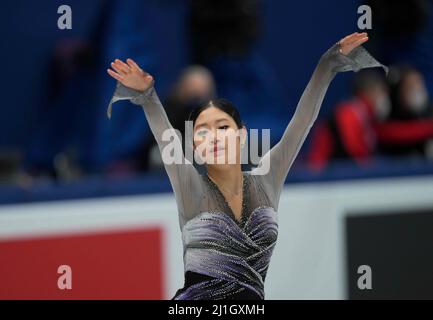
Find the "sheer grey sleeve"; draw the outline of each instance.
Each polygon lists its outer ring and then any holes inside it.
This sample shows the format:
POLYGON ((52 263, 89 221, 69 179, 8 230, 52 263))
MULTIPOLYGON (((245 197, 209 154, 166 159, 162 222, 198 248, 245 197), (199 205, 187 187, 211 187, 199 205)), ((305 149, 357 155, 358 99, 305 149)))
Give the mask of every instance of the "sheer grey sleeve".
POLYGON ((257 168, 253 169, 252 174, 256 173, 263 174, 264 181, 273 198, 274 205, 278 206, 279 197, 287 175, 289 170, 313 124, 317 117, 326 92, 330 84, 337 72, 352 71, 357 72, 361 69, 375 67, 383 67, 386 73, 388 73, 388 68, 378 62, 361 46, 354 49, 348 55, 344 55, 339 51, 340 45, 336 43, 322 55, 318 64, 315 69, 311 78, 301 97, 294 114, 291 120, 286 128, 280 141, 267 152, 261 159, 257 168), (263 173, 258 173, 260 169, 263 173))
POLYGON ((130 100, 133 104, 140 105, 144 112, 150 128, 156 140, 163 159, 164 165, 174 192, 179 212, 183 218, 188 218, 194 214, 195 210, 194 206, 201 192, 200 179, 199 173, 188 159, 184 155, 182 148, 182 140, 180 132, 173 128, 153 86, 143 92, 128 88, 118 81, 113 95, 107 110, 107 117, 111 118, 113 103, 120 100, 130 100))

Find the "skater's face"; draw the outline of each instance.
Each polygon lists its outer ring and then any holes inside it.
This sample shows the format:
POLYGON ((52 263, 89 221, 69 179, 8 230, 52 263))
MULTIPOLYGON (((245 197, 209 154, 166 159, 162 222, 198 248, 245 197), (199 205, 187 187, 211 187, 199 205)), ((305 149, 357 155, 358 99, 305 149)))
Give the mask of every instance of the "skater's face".
POLYGON ((246 135, 246 131, 245 127, 239 128, 233 118, 227 113, 216 107, 212 106, 202 111, 194 123, 194 150, 198 157, 207 165, 240 164, 240 154, 241 144, 245 143, 246 135))

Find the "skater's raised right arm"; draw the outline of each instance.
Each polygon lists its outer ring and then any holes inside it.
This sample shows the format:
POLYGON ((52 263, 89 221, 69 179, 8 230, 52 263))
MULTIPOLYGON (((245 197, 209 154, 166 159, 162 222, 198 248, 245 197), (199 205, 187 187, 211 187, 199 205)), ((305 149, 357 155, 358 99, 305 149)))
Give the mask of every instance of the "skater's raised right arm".
POLYGON ((126 63, 118 59, 111 63, 112 69, 107 69, 108 74, 117 80, 116 88, 109 105, 107 112, 108 117, 111 118, 113 103, 120 100, 130 100, 133 104, 140 105, 143 109, 150 128, 156 140, 168 175, 175 195, 180 213, 187 216, 194 212, 194 198, 200 191, 199 174, 193 165, 184 155, 182 147, 182 138, 179 131, 175 130, 169 120, 165 110, 156 92, 154 85, 154 78, 149 74, 140 68, 137 63, 131 59, 127 59, 126 63), (174 155, 170 154, 174 149, 174 155), (169 153, 171 158, 167 160, 169 153), (170 160, 176 160, 170 163, 170 160))

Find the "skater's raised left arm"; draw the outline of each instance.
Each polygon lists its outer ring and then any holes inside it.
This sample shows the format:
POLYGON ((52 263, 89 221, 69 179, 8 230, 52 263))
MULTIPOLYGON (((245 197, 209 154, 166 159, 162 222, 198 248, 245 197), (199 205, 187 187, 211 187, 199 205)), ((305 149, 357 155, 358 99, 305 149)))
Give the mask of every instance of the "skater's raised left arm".
POLYGON ((274 188, 274 192, 278 197, 288 172, 317 117, 326 92, 332 80, 337 72, 347 71, 351 70, 356 72, 363 68, 382 66, 387 71, 386 67, 376 61, 361 45, 368 40, 368 34, 356 32, 345 37, 336 43, 322 55, 299 101, 294 114, 279 142, 268 151, 260 160, 259 167, 269 168, 269 172, 264 176, 269 184, 274 188))

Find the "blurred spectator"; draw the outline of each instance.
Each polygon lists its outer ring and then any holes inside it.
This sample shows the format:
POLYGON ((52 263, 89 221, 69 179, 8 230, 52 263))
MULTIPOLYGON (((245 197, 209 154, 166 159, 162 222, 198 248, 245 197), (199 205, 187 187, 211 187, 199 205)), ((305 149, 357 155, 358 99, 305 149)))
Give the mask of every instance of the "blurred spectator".
POLYGON ((80 115, 90 106, 89 97, 91 93, 91 83, 92 75, 95 70, 95 54, 90 42, 82 38, 70 38, 58 41, 54 47, 48 68, 48 85, 45 99, 31 137, 24 154, 24 170, 31 176, 38 179, 73 179, 81 176, 78 162, 77 135, 79 131, 80 115))
POLYGON ((191 8, 189 18, 190 33, 193 63, 204 65, 210 69, 214 76, 218 89, 218 95, 232 101, 238 108, 246 125, 247 129, 271 129, 271 145, 279 141, 290 118, 290 113, 287 106, 283 103, 283 91, 273 69, 258 48, 258 42, 261 38, 263 33, 263 18, 264 10, 263 1, 257 0, 190 0, 191 8))
POLYGON ((205 67, 198 65, 192 65, 183 70, 178 80, 175 84, 166 102, 166 109, 168 116, 172 122, 173 126, 184 134, 184 122, 187 118, 190 112, 196 107, 203 104, 216 97, 216 85, 212 73, 205 67))
POLYGON ((431 157, 430 151, 433 140, 433 106, 431 101, 422 75, 419 71, 412 67, 407 65, 391 67, 389 79, 391 89, 392 105, 392 111, 389 118, 386 122, 386 126, 382 126, 381 130, 378 132, 381 138, 381 150, 384 154, 399 156, 410 156, 431 157))
MULTIPOLYGON (((206 68, 199 65, 193 65, 185 68, 181 73, 177 81, 174 85, 168 97, 164 103, 165 110, 170 121, 174 128, 180 131, 183 137, 185 133, 185 123, 191 110, 207 102, 216 96, 216 86, 212 73, 206 68)), ((142 146, 140 152, 137 158, 137 166, 139 170, 145 170, 149 169, 162 168, 163 164, 158 147, 152 135, 142 146)))
POLYGON ((407 156, 411 155, 426 158, 432 158, 433 120, 431 103, 428 102, 428 97, 421 74, 412 68, 405 67, 397 69, 393 68, 390 72, 389 78, 391 83, 392 94, 388 95, 389 87, 382 76, 371 70, 364 70, 355 75, 354 89, 355 96, 351 99, 338 104, 330 119, 319 122, 313 130, 311 148, 307 157, 309 166, 314 169, 323 169, 331 159, 351 159, 361 166, 373 162, 375 155, 407 156))
POLYGON ((413 119, 419 119, 433 116, 433 109, 425 83, 423 76, 418 70, 408 65, 404 65, 402 66, 396 66, 391 69, 389 81, 391 87, 392 111, 390 115, 390 119, 406 120, 413 119))
MULTIPOLYGON (((129 102, 118 102, 125 107, 117 106, 114 111, 115 115, 110 121, 106 116, 106 109, 115 87, 115 82, 107 75, 105 70, 115 58, 125 59, 131 57, 147 70, 153 74, 158 60, 156 35, 158 27, 152 19, 155 12, 163 11, 157 3, 148 3, 138 0, 104 0, 101 4, 90 27, 86 29, 86 33, 74 38, 61 38, 56 42, 49 69, 48 89, 44 96, 46 97, 31 139, 25 153, 24 168, 33 176, 62 180, 92 174, 107 174, 120 175, 135 173, 132 158, 143 140, 151 135, 141 110, 130 106, 129 102)), ((159 85, 163 87, 164 81, 162 76, 159 85)))
POLYGON ((377 143, 377 139, 375 129, 375 124, 386 119, 391 110, 391 106, 388 89, 386 82, 382 75, 373 70, 363 70, 355 75, 354 84, 354 97, 338 104, 328 120, 319 121, 313 130, 311 146, 311 150, 307 157, 310 166, 317 169, 324 168, 330 159, 341 159, 348 158, 353 160, 360 165, 364 165, 371 161, 376 151, 377 143))
POLYGON ((383 62, 388 65, 407 63, 417 68, 424 76, 428 90, 432 94, 433 88, 433 1, 429 0, 382 1, 373 0, 369 0, 365 3, 372 8, 374 25, 370 33, 370 44, 371 52, 383 62))
MULTIPOLYGON (((86 118, 82 123, 80 145, 82 152, 80 160, 87 173, 101 173, 113 176, 121 176, 134 175, 136 170, 134 166, 134 156, 138 148, 147 137, 151 136, 148 125, 144 118, 141 108, 134 107, 127 101, 121 101, 113 110, 113 116, 109 121, 106 116, 106 109, 115 87, 115 82, 111 77, 107 76, 106 69, 114 59, 118 58, 124 61, 128 58, 132 58, 144 69, 154 74, 160 58, 157 52, 157 27, 152 19, 158 9, 158 3, 138 0, 110 0, 104 2, 102 15, 99 22, 98 51, 98 69, 95 75, 94 93, 93 94, 94 104, 86 113, 86 118)), ((158 80, 159 86, 164 81, 158 80)))

